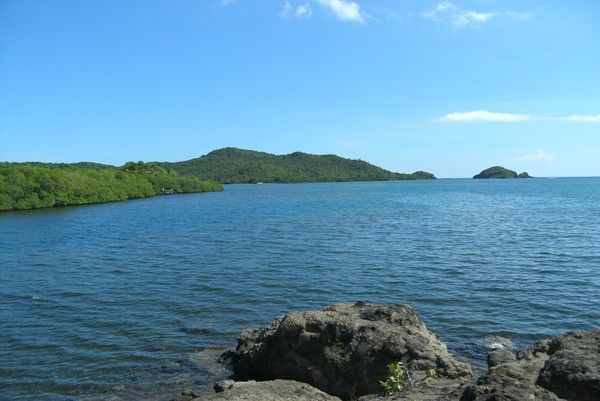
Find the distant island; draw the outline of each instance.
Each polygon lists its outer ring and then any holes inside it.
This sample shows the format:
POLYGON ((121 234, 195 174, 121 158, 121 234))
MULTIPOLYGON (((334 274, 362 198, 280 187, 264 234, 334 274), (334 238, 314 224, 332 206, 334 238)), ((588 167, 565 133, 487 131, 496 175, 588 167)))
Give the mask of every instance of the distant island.
POLYGON ((115 167, 101 164, 84 162, 71 164, 27 163, 0 163, 0 211, 30 209, 109 202, 167 194, 218 191, 224 189, 221 184, 211 181, 201 180, 196 177, 185 177, 152 163, 130 162, 121 167, 115 167))
POLYGON ((334 155, 316 155, 300 152, 296 152, 285 155, 278 155, 262 152, 229 147, 213 151, 203 156, 185 161, 169 163, 165 162, 157 164, 167 169, 173 170, 182 175, 188 175, 211 180, 226 184, 239 183, 289 183, 312 182, 368 181, 410 180, 433 179, 437 178, 432 174, 424 171, 418 171, 410 174, 392 172, 373 165, 364 161, 344 158, 334 155))
POLYGON ((531 178, 527 172, 523 172, 518 174, 514 171, 505 168, 500 166, 495 166, 484 170, 472 178, 477 179, 496 179, 519 178, 531 178))

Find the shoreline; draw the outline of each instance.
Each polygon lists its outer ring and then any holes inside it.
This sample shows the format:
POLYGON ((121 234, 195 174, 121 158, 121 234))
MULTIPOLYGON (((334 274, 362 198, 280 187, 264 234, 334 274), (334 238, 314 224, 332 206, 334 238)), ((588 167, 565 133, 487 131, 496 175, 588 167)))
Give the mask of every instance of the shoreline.
POLYGON ((317 311, 295 312, 278 317, 269 325, 260 329, 246 329, 240 334, 236 348, 222 353, 218 362, 228 366, 233 373, 229 379, 216 382, 213 386, 214 393, 204 386, 200 395, 187 388, 171 401, 239 401, 253 399, 267 401, 384 401, 401 400, 424 401, 524 401, 532 399, 544 401, 592 401, 600 398, 600 330, 575 331, 540 340, 520 350, 511 349, 510 344, 493 344, 486 358, 488 371, 475 369, 469 364, 453 358, 437 335, 427 329, 415 311, 409 305, 357 303, 353 304, 332 304, 317 311))

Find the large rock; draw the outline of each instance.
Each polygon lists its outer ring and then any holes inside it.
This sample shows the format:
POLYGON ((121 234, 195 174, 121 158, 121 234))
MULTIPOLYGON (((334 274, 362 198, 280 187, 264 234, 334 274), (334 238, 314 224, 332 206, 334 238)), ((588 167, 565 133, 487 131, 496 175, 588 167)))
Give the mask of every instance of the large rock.
POLYGON ((537 342, 530 347, 518 353, 514 359, 510 356, 502 358, 490 357, 490 367, 487 374, 478 379, 477 383, 466 388, 460 401, 526 401, 530 400, 547 401, 567 400, 572 401, 585 401, 600 400, 600 330, 585 332, 573 332, 537 342))
POLYGON ((355 304, 335 304, 318 311, 291 313, 278 319, 269 326, 261 330, 248 330, 242 333, 233 357, 234 379, 239 380, 262 380, 285 379, 301 381, 312 385, 323 391, 350 400, 362 395, 381 392, 380 380, 384 380, 388 375, 387 364, 403 361, 415 382, 422 382, 430 369, 440 378, 455 379, 471 376, 470 365, 456 361, 448 352, 446 347, 433 333, 429 331, 413 309, 406 305, 378 305, 359 302, 355 304))
POLYGON ((537 384, 552 391, 559 396, 568 400, 589 401, 600 401, 600 330, 588 332, 573 332, 550 339, 547 343, 547 352, 549 356, 537 379, 537 384))
POLYGON ((251 381, 245 382, 233 382, 221 391, 215 394, 195 399, 205 401, 340 401, 339 398, 329 395, 304 383, 286 380, 275 380, 262 382, 251 381))

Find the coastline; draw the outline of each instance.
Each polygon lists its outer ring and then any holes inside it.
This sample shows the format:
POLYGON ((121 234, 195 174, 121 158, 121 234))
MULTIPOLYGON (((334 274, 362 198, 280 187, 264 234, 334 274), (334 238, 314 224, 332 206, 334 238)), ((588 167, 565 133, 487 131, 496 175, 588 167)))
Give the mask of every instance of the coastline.
POLYGON ((278 317, 269 325, 260 329, 246 329, 239 335, 237 347, 222 354, 218 362, 230 367, 232 372, 230 379, 219 381, 202 389, 197 393, 187 388, 171 401, 239 401, 246 400, 283 401, 348 401, 352 400, 367 401, 407 400, 422 401, 517 401, 534 399, 544 401, 594 401, 600 396, 600 329, 570 332, 541 340, 521 350, 511 349, 509 345, 495 344, 487 355, 487 371, 477 372, 467 363, 454 359, 437 335, 427 329, 414 310, 408 305, 372 304, 359 301, 354 304, 332 304, 317 311, 295 312, 278 317))

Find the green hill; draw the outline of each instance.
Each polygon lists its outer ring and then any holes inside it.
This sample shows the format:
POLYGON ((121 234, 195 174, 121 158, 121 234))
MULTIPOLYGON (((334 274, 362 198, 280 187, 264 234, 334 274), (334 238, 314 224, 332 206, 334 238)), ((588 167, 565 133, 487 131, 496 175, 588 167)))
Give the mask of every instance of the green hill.
POLYGON ((270 183, 324 182, 343 181, 370 181, 436 179, 433 174, 421 171, 410 174, 397 173, 388 171, 361 160, 346 159, 335 155, 316 155, 299 152, 283 155, 276 155, 262 152, 232 148, 223 148, 209 153, 201 157, 181 162, 166 163, 157 163, 163 167, 174 170, 182 175, 190 175, 223 183, 255 183, 259 182, 270 183))
POLYGON ((0 163, 0 210, 29 209, 108 202, 154 196, 164 194, 214 191, 223 189, 222 185, 208 181, 202 181, 195 177, 183 177, 154 164, 136 163, 130 162, 119 168, 95 163, 55 164, 43 163, 0 163))
POLYGON ((487 169, 478 174, 473 177, 475 179, 494 179, 517 178, 532 178, 525 172, 518 174, 514 171, 505 168, 500 166, 495 166, 487 169))

